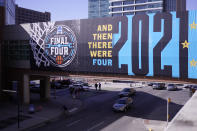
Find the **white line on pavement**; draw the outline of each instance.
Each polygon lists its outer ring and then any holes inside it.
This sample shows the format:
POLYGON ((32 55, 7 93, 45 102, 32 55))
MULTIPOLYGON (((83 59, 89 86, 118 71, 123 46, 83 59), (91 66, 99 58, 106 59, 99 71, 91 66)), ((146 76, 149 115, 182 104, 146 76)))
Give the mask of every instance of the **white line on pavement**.
POLYGON ((87 131, 90 131, 98 127, 104 123, 104 122, 105 121, 101 122, 88 129, 87 131))
POLYGON ((81 120, 77 120, 67 125, 67 127, 69 127, 79 122, 80 121, 82 120, 80 119, 81 120))
POLYGON ((70 109, 69 112, 71 113, 77 110, 79 108, 72 108, 74 109, 70 109))

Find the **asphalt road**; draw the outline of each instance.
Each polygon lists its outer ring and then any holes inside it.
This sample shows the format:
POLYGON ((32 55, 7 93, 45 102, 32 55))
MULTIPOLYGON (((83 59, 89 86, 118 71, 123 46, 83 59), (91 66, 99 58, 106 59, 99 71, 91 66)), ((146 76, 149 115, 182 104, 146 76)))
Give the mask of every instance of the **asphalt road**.
POLYGON ((91 96, 81 100, 85 103, 84 104, 83 109, 77 113, 71 116, 67 117, 63 116, 58 120, 54 122, 48 124, 42 127, 35 129, 35 131, 96 131, 100 130, 109 131, 143 131, 148 130, 144 124, 144 120, 166 121, 167 112, 166 114, 167 103, 166 99, 170 97, 172 101, 170 104, 170 121, 186 102, 189 98, 189 91, 185 89, 180 90, 176 91, 158 90, 154 90, 150 87, 144 87, 142 88, 136 88, 137 92, 135 96, 133 97, 134 101, 132 108, 125 113, 114 113, 112 110, 112 105, 118 98, 117 94, 119 89, 115 89, 113 92, 110 88, 110 91, 105 91, 93 93, 97 95, 89 95, 91 96))

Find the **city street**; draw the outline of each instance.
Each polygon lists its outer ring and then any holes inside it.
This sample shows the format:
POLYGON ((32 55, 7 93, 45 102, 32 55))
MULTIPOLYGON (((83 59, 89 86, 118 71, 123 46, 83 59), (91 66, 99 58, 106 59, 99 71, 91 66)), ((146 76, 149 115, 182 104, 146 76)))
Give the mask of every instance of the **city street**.
POLYGON ((157 129, 162 130, 166 127, 166 122, 167 112, 166 114, 167 107, 167 103, 166 99, 171 97, 170 110, 169 108, 170 121, 187 101, 190 97, 189 90, 181 88, 177 91, 157 90, 153 90, 152 87, 146 86, 139 88, 134 88, 138 91, 134 97, 133 95, 134 103, 131 108, 127 112, 121 113, 116 113, 112 111, 112 106, 118 98, 118 92, 125 87, 129 87, 129 84, 108 83, 102 85, 102 91, 96 91, 92 86, 90 92, 85 92, 81 94, 79 98, 83 101, 83 106, 81 110, 77 113, 73 115, 67 116, 63 116, 58 120, 33 130, 38 131, 48 130, 51 131, 57 130, 60 131, 91 131, 95 130, 118 131, 122 130, 123 131, 144 131, 148 129, 151 122, 155 123, 154 127, 157 127, 157 129))

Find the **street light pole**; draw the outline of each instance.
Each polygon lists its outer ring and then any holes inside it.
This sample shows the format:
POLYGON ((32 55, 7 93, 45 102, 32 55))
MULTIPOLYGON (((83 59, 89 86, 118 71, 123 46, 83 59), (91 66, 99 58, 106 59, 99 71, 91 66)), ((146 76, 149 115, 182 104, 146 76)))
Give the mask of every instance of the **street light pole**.
POLYGON ((17 101, 18 111, 17 115, 18 113, 17 117, 18 115, 18 128, 20 128, 20 100, 19 89, 18 85, 15 85, 17 89, 16 94, 17 92, 17 101))
POLYGON ((167 98, 167 124, 168 126, 169 118, 169 104, 171 101, 171 99, 169 98, 167 98))

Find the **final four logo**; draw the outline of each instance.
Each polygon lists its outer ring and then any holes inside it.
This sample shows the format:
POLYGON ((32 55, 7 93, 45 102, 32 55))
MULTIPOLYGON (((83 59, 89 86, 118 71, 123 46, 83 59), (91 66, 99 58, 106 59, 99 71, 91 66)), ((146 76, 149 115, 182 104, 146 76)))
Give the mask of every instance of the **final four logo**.
POLYGON ((47 56, 50 61, 51 64, 57 67, 65 67, 69 65, 71 63, 75 56, 77 49, 77 44, 76 37, 74 33, 68 26, 62 25, 58 25, 53 28, 48 32, 46 37, 45 38, 45 52, 47 56))

